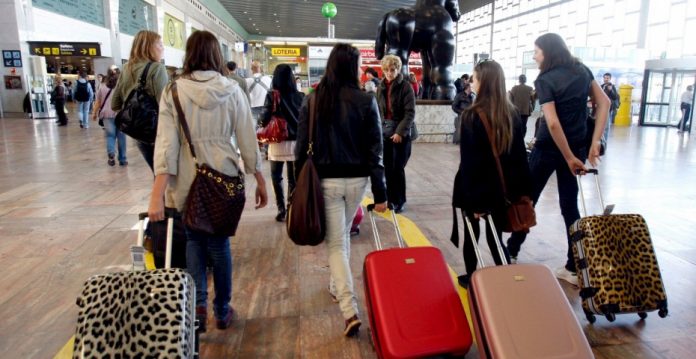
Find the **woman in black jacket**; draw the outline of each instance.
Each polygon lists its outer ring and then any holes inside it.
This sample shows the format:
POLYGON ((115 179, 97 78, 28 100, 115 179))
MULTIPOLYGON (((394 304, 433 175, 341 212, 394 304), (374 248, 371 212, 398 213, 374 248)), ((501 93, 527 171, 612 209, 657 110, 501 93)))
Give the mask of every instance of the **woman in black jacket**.
POLYGON ((470 82, 464 82, 462 86, 462 90, 458 93, 453 101, 452 106, 452 110, 457 114, 454 123, 455 131, 453 135, 453 144, 460 144, 460 135, 461 115, 468 107, 472 105, 474 98, 471 88, 470 82))
MULTIPOLYGON (((531 191, 531 183, 521 122, 515 108, 507 99, 504 74, 500 65, 494 61, 486 61, 478 64, 474 69, 471 86, 477 94, 474 104, 462 112, 461 121, 460 165, 455 179, 453 195, 453 206, 462 209, 463 214, 469 217, 478 242, 479 230, 479 218, 485 214, 490 214, 496 226, 498 238, 500 239, 506 219, 506 200, 515 201, 523 196, 529 196, 531 191), (505 196, 494 156, 494 148, 498 154, 506 187, 505 196), (493 139, 489 138, 483 120, 490 126, 493 139)), ((478 265, 469 231, 465 229, 463 252, 467 274, 459 277, 459 283, 466 288, 470 277, 478 265)), ((496 264, 503 264, 498 253, 490 225, 486 221, 487 240, 496 264)), ((501 241, 506 257, 507 252, 501 241)))
POLYGON ((272 83, 272 90, 267 93, 263 112, 261 117, 263 127, 267 126, 271 119, 272 115, 276 114, 284 118, 287 122, 288 134, 287 140, 277 143, 269 143, 268 156, 270 164, 271 174, 278 212, 275 219, 280 222, 284 221, 286 216, 286 208, 282 175, 284 163, 287 163, 288 197, 292 194, 295 187, 294 163, 295 159, 295 150, 299 112, 304 97, 303 93, 297 90, 294 74, 290 66, 286 64, 280 64, 275 68, 272 83), (277 106, 274 113, 274 94, 279 94, 277 106))
POLYGON ((382 67, 384 74, 384 80, 380 83, 376 95, 382 120, 384 143, 384 162, 389 202, 393 204, 396 213, 402 212, 406 201, 406 188, 405 167, 411 155, 411 141, 417 137, 415 122, 415 95, 408 79, 403 77, 401 70, 402 64, 398 56, 388 55, 382 59, 382 67))
POLYGON ((369 177, 371 183, 376 212, 386 211, 386 193, 382 160, 382 138, 378 108, 374 96, 360 91, 358 73, 360 52, 349 44, 337 44, 330 54, 325 73, 315 92, 309 95, 301 110, 297 136, 296 156, 296 170, 298 174, 307 158, 310 114, 310 105, 315 109, 312 150, 314 163, 320 178, 325 205, 326 223, 326 241, 328 248, 331 277, 329 291, 334 300, 338 302, 345 321, 344 336, 352 336, 357 333, 361 323, 358 317, 358 305, 354 289, 350 265, 350 229, 352 220, 365 193, 369 177))

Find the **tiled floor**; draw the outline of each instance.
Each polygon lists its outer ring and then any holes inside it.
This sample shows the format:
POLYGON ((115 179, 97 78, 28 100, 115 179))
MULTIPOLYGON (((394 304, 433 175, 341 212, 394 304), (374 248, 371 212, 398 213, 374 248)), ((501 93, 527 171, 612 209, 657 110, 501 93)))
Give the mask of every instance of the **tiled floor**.
MULTIPOLYGON (((129 263, 128 248, 135 240, 136 213, 145 210, 153 178, 134 145, 129 143, 129 167, 107 167, 102 129, 95 125, 83 131, 73 118, 68 127, 56 127, 52 120, 33 120, 16 117, 0 119, 0 274, 0 351, 2 358, 51 358, 73 334, 77 311, 75 300, 85 279, 94 274, 120 269, 129 263)), ((647 217, 668 292, 670 316, 664 320, 652 313, 645 322, 634 315, 619 316, 613 324, 601 318, 592 326, 583 317, 576 289, 563 287, 598 358, 693 358, 696 347, 696 154, 695 138, 677 134, 675 129, 629 127, 613 129, 607 154, 600 167, 604 197, 620 213, 638 212, 647 217)), ((238 313, 234 326, 227 331, 211 330, 202 337, 203 358, 375 358, 364 324, 358 339, 343 339, 340 312, 326 293, 328 270, 325 248, 297 248, 284 235, 284 226, 274 221, 274 206, 255 211, 249 202, 232 247, 234 258, 234 306, 238 313)), ((404 215, 413 220, 437 248, 441 248, 451 266, 460 273, 464 268, 460 253, 448 242, 451 227, 450 194, 458 160, 457 146, 442 144, 416 144, 407 170, 409 202, 404 215)), ((538 209, 539 225, 534 228, 520 256, 520 262, 541 262, 553 267, 562 264, 565 253, 564 231, 553 180, 542 196, 538 209)), ((361 269, 364 256, 374 248, 366 222, 361 235, 352 241, 352 263, 361 307, 364 312, 361 269)))

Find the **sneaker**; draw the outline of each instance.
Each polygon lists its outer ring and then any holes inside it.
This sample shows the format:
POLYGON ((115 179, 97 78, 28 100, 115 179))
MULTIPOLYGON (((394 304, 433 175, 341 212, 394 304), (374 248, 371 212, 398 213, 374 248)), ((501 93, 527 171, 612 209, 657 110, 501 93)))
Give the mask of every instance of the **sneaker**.
POLYGON ((561 267, 556 269, 555 274, 557 279, 565 281, 571 284, 576 287, 578 287, 578 281, 577 274, 568 270, 564 267, 561 267))
POLYGON ((510 264, 517 264, 518 262, 518 260, 517 256, 512 256, 510 257, 511 261, 510 259, 510 264))
POLYGON ((360 230, 359 225, 357 226, 351 227, 350 234, 350 236, 355 236, 360 234, 360 230))
POLYGON ((109 156, 108 154, 108 165, 111 166, 115 166, 115 162, 114 155, 110 154, 109 156))
POLYGON ((350 337, 354 336, 358 333, 361 322, 357 316, 358 315, 355 315, 350 318, 345 320, 345 325, 344 334, 346 337, 350 337))
POLYGON ((197 331, 200 333, 205 333, 207 329, 207 308, 203 306, 196 306, 196 319, 198 322, 198 326, 197 331))
POLYGON ((234 310, 230 308, 227 314, 224 318, 220 319, 217 319, 216 322, 217 328, 222 330, 226 329, 230 327, 232 323, 234 310))
POLYGON ((126 166, 128 165, 128 161, 119 161, 119 165, 122 166, 126 166))
POLYGON ((331 298, 334 303, 338 303, 339 302, 336 295, 334 294, 329 286, 327 289, 329 294, 331 298))

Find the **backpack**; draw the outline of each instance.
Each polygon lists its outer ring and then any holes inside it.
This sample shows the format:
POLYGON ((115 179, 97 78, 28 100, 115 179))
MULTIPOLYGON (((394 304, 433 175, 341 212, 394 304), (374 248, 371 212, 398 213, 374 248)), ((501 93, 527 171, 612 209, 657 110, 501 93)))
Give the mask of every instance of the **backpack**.
POLYGON ((137 87, 131 91, 126 99, 123 107, 116 116, 115 121, 116 126, 120 131, 141 142, 150 144, 154 144, 157 130, 158 109, 159 105, 155 97, 148 94, 145 88, 147 75, 152 62, 150 62, 145 67, 140 77, 139 82, 137 87))
POLYGON ((90 100, 89 92, 87 87, 89 86, 88 82, 84 82, 77 81, 75 96, 74 97, 76 101, 81 102, 86 102, 90 100))

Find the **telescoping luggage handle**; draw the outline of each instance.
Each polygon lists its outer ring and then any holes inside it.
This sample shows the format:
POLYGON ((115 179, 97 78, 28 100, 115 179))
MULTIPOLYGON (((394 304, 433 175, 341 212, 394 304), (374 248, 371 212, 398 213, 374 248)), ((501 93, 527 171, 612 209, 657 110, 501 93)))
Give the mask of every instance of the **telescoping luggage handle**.
MULTIPOLYGON (((144 228, 145 218, 148 218, 148 212, 143 212, 139 214, 139 226, 136 246, 131 246, 131 253, 133 261, 133 270, 145 270, 144 253, 144 249, 143 245, 144 241, 144 228)), ((166 244, 165 251, 165 269, 171 268, 172 254, 173 236, 174 218, 177 212, 173 209, 167 208, 165 211, 165 216, 167 219, 166 244)))
MULTIPOLYGON (((607 205, 605 208, 604 200, 601 191, 599 180, 599 175, 597 169, 590 169, 585 172, 589 174, 594 174, 595 181, 599 200, 604 215, 610 215, 614 208, 614 204, 607 205)), ((576 177, 581 198, 581 202, 583 211, 583 216, 586 217, 588 216, 585 199, 581 178, 582 174, 578 171, 576 173, 576 177)))
MULTIPOLYGON (((474 250, 480 269, 487 266, 484 261, 483 261, 475 234, 473 230, 472 224, 469 218, 466 214, 464 210, 462 210, 461 213, 464 218, 466 225, 473 243, 474 250)), ((498 236, 496 227, 493 220, 491 215, 488 213, 483 216, 484 220, 490 224, 491 230, 493 234, 496 245, 496 249, 504 265, 509 264, 505 255, 498 236)), ((490 248, 491 252, 494 248, 490 248)), ((485 227, 484 230, 485 233, 485 227)))
MULTIPOLYGON (((376 225, 373 211, 375 206, 374 204, 369 204, 367 207, 367 211, 368 211, 372 228, 373 236, 377 250, 382 250, 383 248, 376 225)), ((392 221, 395 231, 399 248, 404 248, 405 244, 398 223, 392 204, 389 204, 389 209, 391 213, 392 217, 392 221)))

